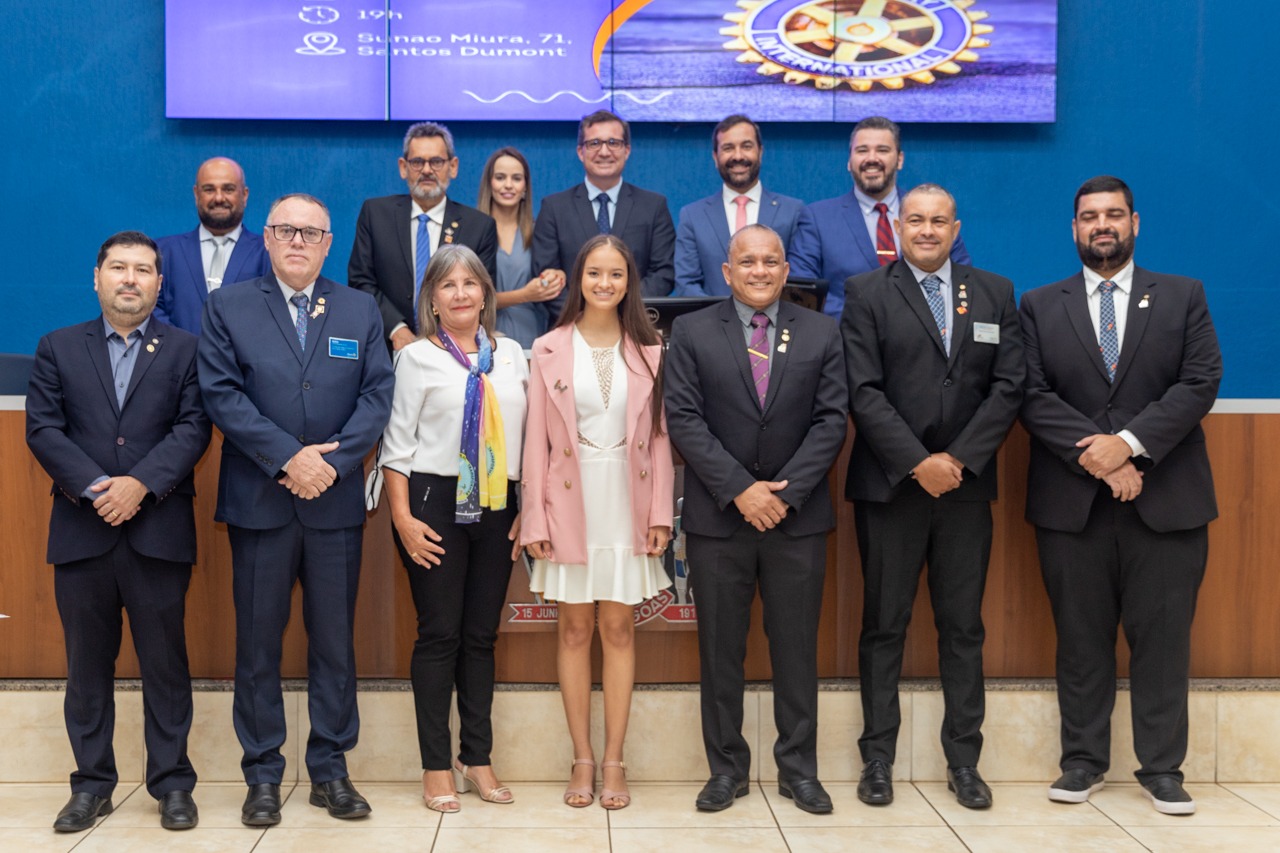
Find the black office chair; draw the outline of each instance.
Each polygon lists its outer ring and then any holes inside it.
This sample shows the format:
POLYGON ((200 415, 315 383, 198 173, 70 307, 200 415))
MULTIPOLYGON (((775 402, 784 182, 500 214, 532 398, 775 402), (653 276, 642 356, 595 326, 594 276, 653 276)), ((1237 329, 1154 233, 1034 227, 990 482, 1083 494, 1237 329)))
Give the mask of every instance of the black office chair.
POLYGON ((26 395, 34 363, 33 355, 0 353, 0 395, 26 395))

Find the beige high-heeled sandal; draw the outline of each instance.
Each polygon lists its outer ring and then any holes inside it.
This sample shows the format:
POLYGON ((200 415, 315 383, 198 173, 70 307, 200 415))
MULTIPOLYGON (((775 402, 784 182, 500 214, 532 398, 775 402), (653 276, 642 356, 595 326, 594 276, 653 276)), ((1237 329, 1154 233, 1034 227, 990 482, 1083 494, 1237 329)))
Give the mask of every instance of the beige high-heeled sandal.
POLYGON ((496 786, 486 791, 481 790, 480 786, 469 774, 470 767, 455 760, 454 769, 458 777, 456 784, 459 793, 466 793, 473 789, 478 796, 484 801, 497 804, 510 804, 514 802, 514 795, 508 787, 503 785, 496 786))
POLYGON ((574 759, 571 768, 571 777, 574 768, 579 765, 589 765, 592 769, 592 779, 589 787, 567 787, 564 793, 564 801, 566 805, 576 808, 581 808, 589 806, 594 802, 595 796, 594 786, 596 762, 592 759, 574 759), (570 802, 570 797, 576 797, 585 798, 586 802, 570 802))
MULTIPOLYGON (((461 803, 456 793, 442 795, 429 797, 424 790, 423 797, 424 804, 428 809, 447 814, 457 813, 461 808, 461 803)), ((425 778, 426 774, 424 772, 424 789, 425 787, 425 778)))
MULTIPOLYGON (((607 810, 617 810, 627 807, 630 803, 631 799, 629 791, 613 791, 604 786, 602 780, 602 788, 600 794, 600 805, 607 810), (614 800, 614 804, 609 803, 614 800)), ((616 767, 622 770, 625 778, 626 765, 619 761, 604 761, 601 765, 602 770, 606 768, 616 767)))

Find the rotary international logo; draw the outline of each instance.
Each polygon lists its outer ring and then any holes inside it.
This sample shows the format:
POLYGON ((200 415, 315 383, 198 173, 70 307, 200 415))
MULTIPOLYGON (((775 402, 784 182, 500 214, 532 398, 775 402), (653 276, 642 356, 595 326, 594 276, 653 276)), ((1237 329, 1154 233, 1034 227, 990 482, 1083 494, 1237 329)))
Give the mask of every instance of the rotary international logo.
POLYGON ((737 6, 744 10, 723 16, 734 25, 719 31, 734 38, 723 47, 740 52, 737 61, 756 64, 761 75, 783 75, 783 81, 793 84, 812 82, 817 89, 833 89, 843 84, 858 92, 870 91, 877 83, 887 89, 902 89, 908 81, 919 84, 933 84, 937 73, 952 75, 962 73, 961 62, 976 62, 980 55, 974 50, 990 45, 982 36, 993 32, 993 27, 980 23, 988 14, 969 10, 977 0, 821 0, 815 3, 798 0, 738 0, 737 6))

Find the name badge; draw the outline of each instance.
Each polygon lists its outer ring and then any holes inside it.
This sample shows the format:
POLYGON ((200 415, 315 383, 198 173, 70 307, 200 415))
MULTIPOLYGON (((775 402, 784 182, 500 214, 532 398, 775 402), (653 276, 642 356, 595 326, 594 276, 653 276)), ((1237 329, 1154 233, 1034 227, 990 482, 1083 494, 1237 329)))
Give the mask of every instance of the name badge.
POLYGON ((990 323, 973 323, 974 339, 975 343, 995 344, 999 344, 1000 340, 1000 329, 998 324, 990 323))
POLYGON ((328 339, 329 347, 329 357, 336 358, 354 360, 358 359, 359 344, 358 340, 350 339, 334 338, 332 337, 328 339))

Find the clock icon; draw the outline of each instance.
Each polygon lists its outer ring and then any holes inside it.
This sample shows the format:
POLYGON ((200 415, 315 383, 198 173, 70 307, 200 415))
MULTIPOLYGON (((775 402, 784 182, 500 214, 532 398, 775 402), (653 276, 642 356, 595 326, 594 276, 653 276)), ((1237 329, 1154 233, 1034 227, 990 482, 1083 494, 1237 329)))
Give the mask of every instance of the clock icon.
POLYGON ((298 16, 303 21, 310 24, 331 24, 337 21, 340 16, 338 10, 330 6, 316 5, 303 6, 298 16))

